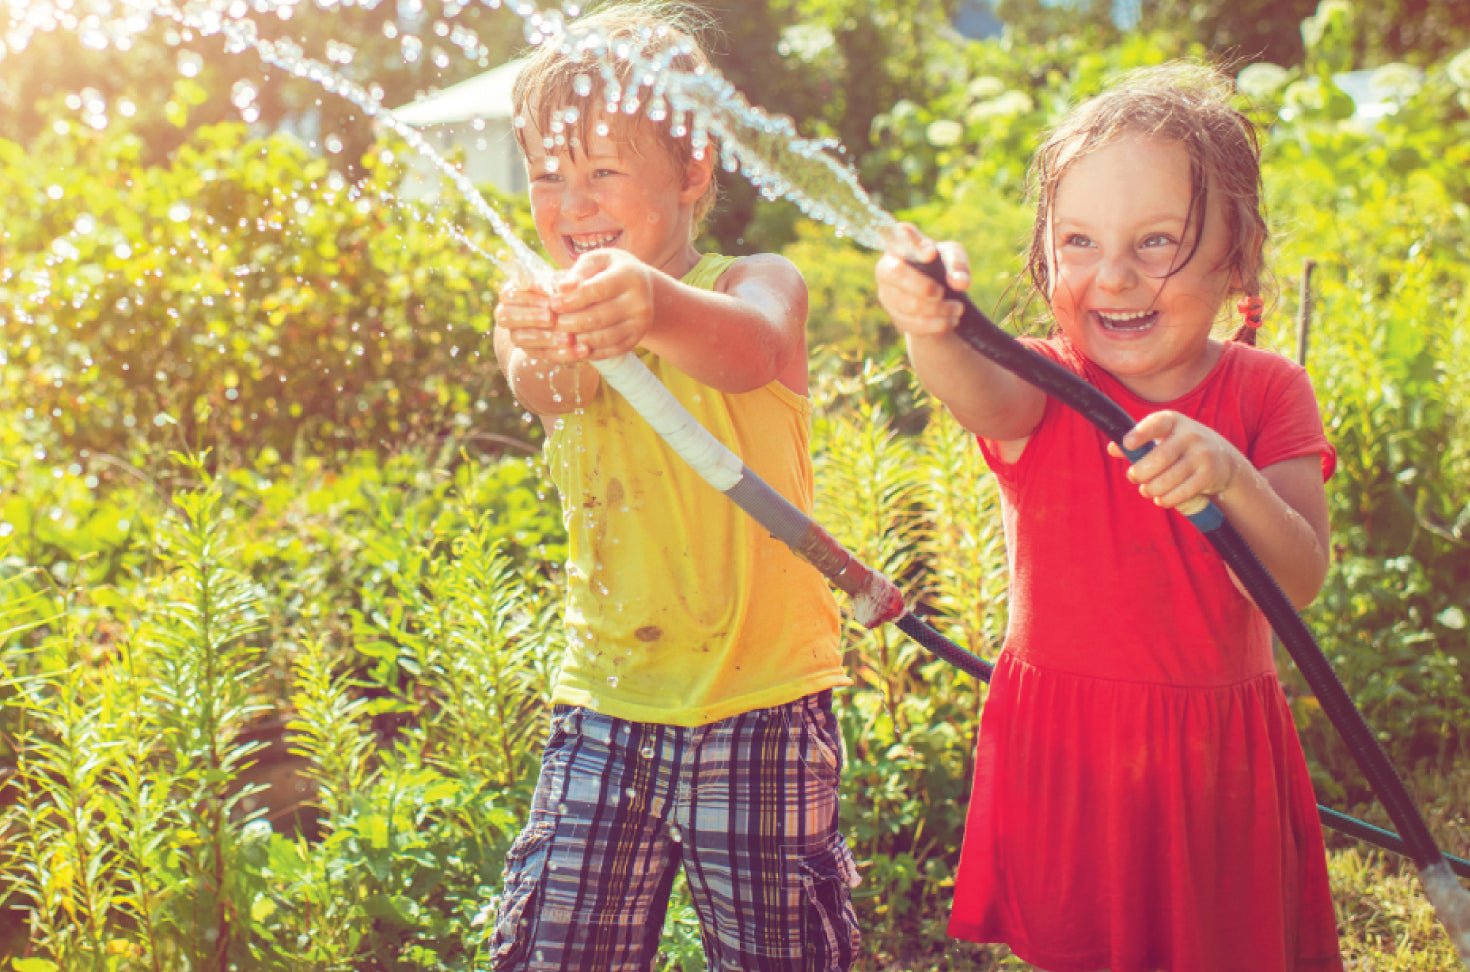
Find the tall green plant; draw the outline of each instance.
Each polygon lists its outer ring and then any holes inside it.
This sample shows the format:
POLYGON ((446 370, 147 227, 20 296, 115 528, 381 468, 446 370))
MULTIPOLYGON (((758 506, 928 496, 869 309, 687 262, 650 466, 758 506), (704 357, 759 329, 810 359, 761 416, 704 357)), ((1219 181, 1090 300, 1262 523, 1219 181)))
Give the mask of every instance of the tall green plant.
MULTIPOLYGON (((938 660, 890 626, 867 632, 850 625, 849 667, 857 684, 841 695, 840 710, 849 759, 844 777, 844 825, 864 873, 865 887, 854 893, 877 952, 925 963, 943 943, 947 891, 952 885, 972 767, 973 730, 982 690, 973 678, 938 660)), ((818 424, 818 518, 858 557, 899 583, 913 609, 938 629, 985 654, 999 622, 994 594, 1004 583, 1004 556, 994 515, 993 486, 987 485, 973 440, 942 419, 932 418, 922 435, 899 435, 887 415, 862 398, 863 390, 885 396, 888 383, 904 379, 876 373, 865 384, 844 383, 856 402, 818 424)))
POLYGON ((561 643, 551 619, 555 599, 536 571, 509 558, 499 517, 470 507, 476 489, 447 498, 457 534, 439 529, 434 510, 386 498, 362 544, 366 568, 354 629, 357 657, 312 640, 294 661, 290 744, 313 787, 307 798, 316 808, 315 835, 272 836, 251 906, 255 962, 269 969, 468 969, 478 960, 505 850, 528 809, 550 681, 561 643))
POLYGON ((242 731, 262 708, 254 689, 260 669, 248 637, 256 628, 257 590, 230 567, 231 546, 217 486, 180 496, 160 540, 161 573, 137 622, 114 653, 90 643, 101 631, 73 601, 58 630, 35 649, 39 664, 19 699, 27 714, 15 774, 17 844, 10 860, 19 873, 15 891, 30 919, 32 948, 59 969, 227 969, 240 958, 237 875, 243 852, 242 831, 250 819, 237 778, 250 761, 252 746, 238 742, 242 731))

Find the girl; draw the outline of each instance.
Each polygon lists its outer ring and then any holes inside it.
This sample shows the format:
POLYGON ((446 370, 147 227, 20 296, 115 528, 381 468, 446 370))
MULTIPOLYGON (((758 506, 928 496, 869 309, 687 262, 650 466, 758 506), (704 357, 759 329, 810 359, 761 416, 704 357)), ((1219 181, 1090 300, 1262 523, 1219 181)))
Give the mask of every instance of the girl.
MULTIPOLYGON (((1229 105, 1230 83, 1209 68, 1176 64, 1136 73, 1077 109, 1052 132, 1032 164, 1038 206, 1027 266, 1057 325, 1051 337, 1025 342, 1100 388, 1136 418, 1125 444, 1154 449, 1134 464, 1086 420, 978 354, 953 333, 960 307, 892 250, 877 265, 880 301, 903 333, 919 380, 974 434, 999 483, 1011 572, 1011 619, 982 718, 976 771, 949 932, 961 938, 1008 944, 1017 955, 1052 972, 1184 972, 1340 970, 1341 966, 1314 793, 1273 662, 1269 626, 1200 532, 1172 510, 1205 496, 1220 507, 1296 605, 1313 600, 1329 563, 1325 481, 1335 463, 1305 371, 1283 357, 1211 335, 1228 297, 1240 294, 1247 338, 1259 323, 1265 223, 1261 213, 1259 151, 1250 122, 1229 105)), ((968 260, 956 244, 939 244, 952 287, 969 285, 968 260)), ((936 246, 903 228, 920 259, 933 258, 936 246)))

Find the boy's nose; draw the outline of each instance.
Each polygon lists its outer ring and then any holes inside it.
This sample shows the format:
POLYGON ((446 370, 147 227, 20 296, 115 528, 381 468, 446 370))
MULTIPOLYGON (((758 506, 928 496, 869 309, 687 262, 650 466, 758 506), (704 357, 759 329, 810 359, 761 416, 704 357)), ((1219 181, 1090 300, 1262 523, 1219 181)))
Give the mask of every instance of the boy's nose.
POLYGON ((580 218, 592 215, 597 209, 596 202, 591 193, 582 187, 570 186, 563 203, 563 209, 566 214, 575 218, 580 218))

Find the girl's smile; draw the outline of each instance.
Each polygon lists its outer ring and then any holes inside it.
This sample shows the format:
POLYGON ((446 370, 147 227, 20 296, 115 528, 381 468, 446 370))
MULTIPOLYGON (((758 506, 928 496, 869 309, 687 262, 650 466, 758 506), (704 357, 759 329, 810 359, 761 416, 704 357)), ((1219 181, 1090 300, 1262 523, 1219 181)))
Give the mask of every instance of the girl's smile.
POLYGON ((1224 266, 1231 242, 1218 193, 1211 193, 1200 217, 1187 149, 1177 141, 1139 135, 1121 138, 1075 161, 1060 181, 1049 221, 1053 288, 1048 298, 1060 329, 1085 356, 1114 375, 1138 395, 1153 401, 1170 401, 1183 395, 1204 378, 1219 356, 1219 346, 1209 337, 1218 312, 1232 287, 1234 275, 1224 266))

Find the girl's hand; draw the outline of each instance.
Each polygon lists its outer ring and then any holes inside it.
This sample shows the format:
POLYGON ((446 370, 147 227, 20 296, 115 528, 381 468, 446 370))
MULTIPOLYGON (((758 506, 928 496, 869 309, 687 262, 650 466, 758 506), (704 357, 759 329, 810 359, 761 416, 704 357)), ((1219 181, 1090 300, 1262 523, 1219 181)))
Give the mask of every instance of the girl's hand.
POLYGON ((559 328, 556 314, 551 310, 551 298, 536 287, 508 283, 501 289, 494 311, 494 326, 504 334, 510 345, 536 360, 551 363, 567 363, 585 359, 588 351, 578 345, 575 335, 559 328))
POLYGON ((901 333, 920 337, 946 334, 956 327, 961 317, 962 305, 959 301, 944 299, 945 289, 910 264, 909 259, 927 262, 939 254, 945 266, 947 283, 956 290, 967 290, 971 281, 967 254, 958 243, 946 242, 937 244, 924 237, 911 224, 900 224, 890 238, 885 254, 879 260, 875 271, 879 301, 901 333))
POLYGON ((601 249, 582 255, 559 281, 548 308, 555 314, 557 330, 572 338, 589 359, 611 359, 630 352, 643 343, 654 323, 654 276, 657 272, 632 254, 618 249, 601 249))
MULTIPOLYGON (((1125 435, 1123 442, 1131 450, 1153 443, 1151 451, 1131 466, 1127 473, 1129 480, 1139 485, 1141 494, 1163 508, 1187 507, 1199 497, 1213 500, 1230 488, 1242 463, 1248 463, 1245 457, 1223 437, 1208 427, 1174 411, 1160 411, 1147 416, 1125 435)), ((1126 454, 1116 443, 1108 442, 1108 452, 1116 457, 1125 458, 1126 454)))

